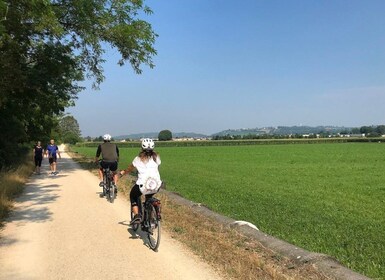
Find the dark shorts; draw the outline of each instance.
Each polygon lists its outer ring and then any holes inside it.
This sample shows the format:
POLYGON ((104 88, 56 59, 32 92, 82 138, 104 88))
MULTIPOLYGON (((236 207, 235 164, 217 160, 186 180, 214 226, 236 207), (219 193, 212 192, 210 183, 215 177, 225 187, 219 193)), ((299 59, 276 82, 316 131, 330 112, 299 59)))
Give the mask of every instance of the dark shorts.
POLYGON ((49 164, 53 164, 55 162, 56 163, 57 161, 57 157, 55 156, 51 157, 49 159, 49 164))
POLYGON ((41 167, 42 159, 42 157, 36 157, 34 158, 35 162, 35 166, 41 167))
POLYGON ((111 171, 115 172, 117 170, 118 166, 118 165, 117 161, 112 162, 104 161, 102 160, 100 163, 101 169, 100 167, 101 171, 103 169, 110 168, 111 171))
MULTIPOLYGON (((142 192, 140 190, 140 186, 136 184, 132 187, 132 188, 130 192, 130 198, 131 206, 139 206, 140 202, 140 198, 142 194, 142 192)), ((145 194, 145 199, 147 199, 153 196, 155 194, 147 194, 146 196, 145 194)))

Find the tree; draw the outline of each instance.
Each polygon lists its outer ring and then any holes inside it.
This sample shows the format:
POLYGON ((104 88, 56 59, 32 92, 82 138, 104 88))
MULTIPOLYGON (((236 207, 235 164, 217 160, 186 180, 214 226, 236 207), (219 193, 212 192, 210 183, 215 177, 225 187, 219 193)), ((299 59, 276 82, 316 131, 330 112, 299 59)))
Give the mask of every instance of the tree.
MULTIPOLYGON (((83 89, 78 83, 86 78, 93 78, 95 88, 103 81, 103 54, 106 48, 111 47, 117 50, 121 56, 117 61, 118 65, 130 64, 136 73, 140 74, 142 65, 153 67, 152 57, 157 54, 153 46, 156 36, 149 23, 140 19, 139 15, 149 14, 153 12, 140 0, 75 0, 0 0, 0 127, 7 132, 7 139, 0 139, 0 146, 15 149, 17 144, 49 136, 58 116, 69 106, 73 105, 78 93, 83 89)), ((0 151, 0 162, 8 163, 0 151)))
POLYGON ((385 133, 385 125, 380 125, 376 127, 375 131, 380 135, 384 135, 385 133))
POLYGON ((81 133, 79 125, 77 121, 73 116, 69 115, 62 117, 59 121, 59 129, 60 137, 63 143, 75 144, 77 142, 81 141, 81 133))
POLYGON ((371 126, 362 126, 360 129, 360 133, 367 134, 371 134, 369 133, 373 132, 373 127, 371 126))
POLYGON ((172 140, 172 132, 169 130, 163 130, 161 131, 160 131, 158 135, 158 139, 161 141, 167 141, 172 140))

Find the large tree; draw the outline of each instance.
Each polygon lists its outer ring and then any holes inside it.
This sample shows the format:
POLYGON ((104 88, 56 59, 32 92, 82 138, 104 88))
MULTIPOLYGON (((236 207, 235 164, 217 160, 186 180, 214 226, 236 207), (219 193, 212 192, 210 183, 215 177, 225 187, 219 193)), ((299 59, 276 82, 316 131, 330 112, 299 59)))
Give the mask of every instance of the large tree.
MULTIPOLYGON (((49 134, 55 122, 55 118, 63 112, 66 107, 71 106, 82 88, 77 83, 85 78, 93 78, 95 88, 103 81, 103 54, 108 47, 116 48, 121 56, 117 63, 121 65, 128 63, 138 75, 142 71, 141 66, 147 64, 151 69, 154 65, 152 59, 156 52, 153 46, 156 36, 149 23, 140 19, 139 15, 151 14, 151 10, 140 0, 0 0, 0 128, 8 133, 8 139, 12 139, 11 143, 6 139, 0 139, 0 147, 33 140, 49 134)), ((0 151, 0 168, 2 160, 2 151, 0 151)))
POLYGON ((167 141, 172 140, 172 132, 169 130, 163 130, 159 132, 158 136, 158 140, 163 141, 167 141))
POLYGON ((70 115, 67 115, 62 117, 59 121, 59 129, 61 143, 62 142, 71 144, 75 144, 77 142, 81 141, 81 133, 80 128, 78 122, 74 117, 70 115))

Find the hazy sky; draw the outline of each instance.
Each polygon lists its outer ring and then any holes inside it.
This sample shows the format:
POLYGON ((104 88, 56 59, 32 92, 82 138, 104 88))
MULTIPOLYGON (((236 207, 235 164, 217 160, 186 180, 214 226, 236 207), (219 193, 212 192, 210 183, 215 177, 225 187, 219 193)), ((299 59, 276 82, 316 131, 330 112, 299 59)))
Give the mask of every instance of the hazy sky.
POLYGON ((118 67, 118 51, 112 50, 105 54, 107 62, 104 66, 106 79, 97 92, 91 89, 90 82, 86 82, 88 89, 80 94, 75 107, 68 110, 79 122, 83 136, 97 136, 107 133, 116 135, 146 132, 157 132, 163 129, 169 129, 173 132, 193 132, 210 134, 231 128, 250 128, 267 126, 320 125, 355 126, 385 124, 385 0, 332 0, 298 0, 246 0, 239 1, 219 0, 172 0, 160 1, 145 1, 155 12, 147 19, 159 35, 155 47, 159 53, 154 59, 155 69, 144 68, 143 75, 136 75, 130 66, 118 67))

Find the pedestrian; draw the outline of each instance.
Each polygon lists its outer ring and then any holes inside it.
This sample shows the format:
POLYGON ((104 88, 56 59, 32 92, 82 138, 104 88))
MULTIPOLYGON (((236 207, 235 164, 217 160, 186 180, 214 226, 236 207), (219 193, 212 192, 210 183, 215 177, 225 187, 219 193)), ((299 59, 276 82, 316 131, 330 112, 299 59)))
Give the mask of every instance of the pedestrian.
POLYGON ((50 167, 51 173, 49 174, 53 175, 57 175, 57 157, 58 155, 60 159, 61 157, 60 152, 58 147, 55 143, 54 139, 50 139, 50 144, 48 144, 45 152, 49 160, 50 167))
POLYGON ((37 141, 37 143, 34 147, 33 152, 34 156, 35 168, 35 173, 39 175, 40 175, 41 167, 42 160, 44 155, 44 150, 42 146, 40 141, 37 141))
POLYGON ((146 196, 146 198, 153 196, 154 194, 158 192, 162 184, 159 171, 159 166, 161 162, 159 155, 153 150, 155 145, 152 139, 147 138, 142 140, 141 149, 139 155, 134 158, 133 162, 129 165, 127 169, 120 171, 120 176, 133 171, 138 171, 138 178, 135 184, 132 188, 130 192, 130 199, 132 210, 134 216, 130 224, 139 223, 141 219, 139 212, 139 199, 142 194, 146 196))

